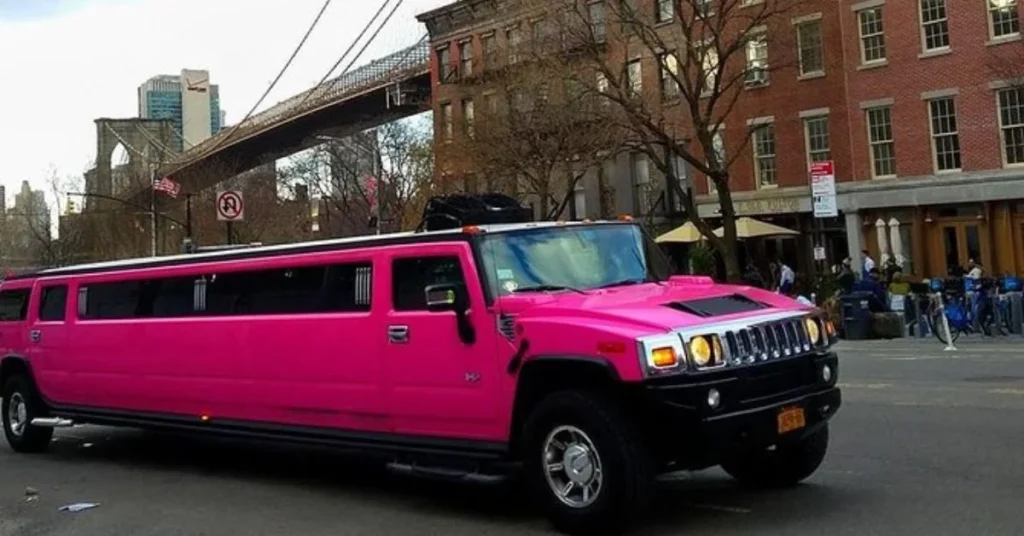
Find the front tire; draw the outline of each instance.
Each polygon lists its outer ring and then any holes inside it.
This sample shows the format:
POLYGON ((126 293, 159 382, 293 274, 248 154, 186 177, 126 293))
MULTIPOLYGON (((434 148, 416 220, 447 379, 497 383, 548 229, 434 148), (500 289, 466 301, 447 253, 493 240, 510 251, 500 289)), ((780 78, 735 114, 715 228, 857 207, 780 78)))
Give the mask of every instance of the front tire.
POLYGON ((11 448, 17 452, 24 453, 38 453, 45 452, 48 448, 54 432, 52 428, 40 427, 31 425, 32 419, 46 416, 47 412, 36 391, 32 382, 25 375, 16 375, 8 380, 3 387, 2 421, 4 433, 11 448))
POLYGON ((622 531, 639 516, 650 502, 655 476, 654 461, 640 436, 615 405, 596 394, 580 391, 565 391, 551 394, 538 405, 528 419, 524 433, 524 453, 528 478, 537 495, 541 500, 550 521, 557 530, 569 534, 606 534, 622 531))
POLYGON ((829 442, 829 430, 827 422, 820 429, 796 442, 778 444, 774 450, 762 450, 746 453, 723 463, 722 468, 731 476, 744 485, 757 488, 782 488, 795 486, 813 474, 819 468, 825 457, 829 442))

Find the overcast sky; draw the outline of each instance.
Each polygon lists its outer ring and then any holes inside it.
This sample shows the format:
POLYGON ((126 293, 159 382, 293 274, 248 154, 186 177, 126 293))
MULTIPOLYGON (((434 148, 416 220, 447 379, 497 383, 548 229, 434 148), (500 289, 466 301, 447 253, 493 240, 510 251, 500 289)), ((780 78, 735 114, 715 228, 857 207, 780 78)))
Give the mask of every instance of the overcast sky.
MULTIPOLYGON (((324 0, 0 0, 0 180, 8 189, 8 203, 13 202, 13 190, 26 178, 37 188, 45 188, 51 168, 61 176, 80 176, 94 161, 96 141, 94 119, 102 117, 122 118, 137 116, 137 86, 156 74, 178 74, 182 68, 209 69, 212 83, 220 85, 221 104, 230 125, 239 120, 260 97, 289 56, 321 6, 324 0)), ((316 84, 379 8, 383 0, 334 0, 304 49, 261 108, 265 108, 316 84)), ((454 0, 405 0, 395 16, 357 64, 413 43, 426 32, 414 16, 454 0)))

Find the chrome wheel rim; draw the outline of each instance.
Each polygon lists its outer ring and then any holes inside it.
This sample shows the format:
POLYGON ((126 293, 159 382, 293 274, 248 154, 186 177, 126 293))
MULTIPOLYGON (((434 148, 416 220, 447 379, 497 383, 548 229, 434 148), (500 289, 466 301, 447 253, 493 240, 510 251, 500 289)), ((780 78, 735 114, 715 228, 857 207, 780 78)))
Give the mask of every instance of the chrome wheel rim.
POLYGON ((10 398, 7 415, 10 429, 12 433, 15 437, 21 437, 28 423, 28 409, 23 396, 19 393, 13 393, 10 398))
POLYGON ((572 508, 585 508, 594 503, 602 491, 603 477, 603 469, 600 456, 593 442, 586 433, 574 426, 559 426, 549 433, 544 443, 542 457, 542 464, 546 480, 553 494, 564 504, 572 508))

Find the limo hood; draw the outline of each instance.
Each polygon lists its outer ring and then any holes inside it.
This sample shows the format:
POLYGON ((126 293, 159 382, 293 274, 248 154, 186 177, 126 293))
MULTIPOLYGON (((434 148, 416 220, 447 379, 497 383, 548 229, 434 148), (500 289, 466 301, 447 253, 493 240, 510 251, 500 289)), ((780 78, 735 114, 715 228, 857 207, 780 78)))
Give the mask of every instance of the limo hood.
POLYGON ((713 322, 736 320, 785 311, 802 311, 810 308, 794 300, 756 288, 715 284, 702 278, 675 278, 662 284, 650 283, 589 291, 582 294, 568 291, 525 293, 504 297, 498 302, 502 313, 515 316, 522 321, 534 318, 553 320, 563 316, 567 320, 588 323, 614 323, 645 333, 660 332, 713 322))

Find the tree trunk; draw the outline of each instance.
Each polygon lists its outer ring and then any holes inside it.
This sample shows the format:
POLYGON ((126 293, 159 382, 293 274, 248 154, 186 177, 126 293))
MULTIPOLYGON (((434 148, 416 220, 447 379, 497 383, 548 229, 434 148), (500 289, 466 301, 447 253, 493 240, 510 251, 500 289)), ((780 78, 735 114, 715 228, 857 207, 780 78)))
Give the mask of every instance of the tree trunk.
POLYGON ((728 186, 722 189, 721 185, 728 185, 728 172, 723 172, 723 177, 719 182, 719 200, 723 222, 723 236, 719 248, 726 270, 726 280, 731 283, 738 283, 743 279, 737 252, 737 242, 736 215, 731 194, 728 186))

